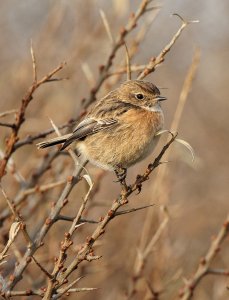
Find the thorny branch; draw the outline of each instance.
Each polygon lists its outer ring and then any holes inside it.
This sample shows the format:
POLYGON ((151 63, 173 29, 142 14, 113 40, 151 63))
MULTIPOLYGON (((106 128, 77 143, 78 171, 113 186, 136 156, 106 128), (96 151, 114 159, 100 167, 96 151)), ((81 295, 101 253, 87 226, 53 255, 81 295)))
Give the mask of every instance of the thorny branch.
POLYGON ((49 215, 44 224, 40 229, 37 234, 34 241, 27 249, 22 260, 16 267, 13 274, 10 278, 11 279, 8 283, 4 291, 6 292, 12 289, 21 278, 23 272, 28 265, 31 261, 31 257, 36 251, 39 247, 43 246, 43 239, 55 221, 55 219, 58 215, 62 209, 68 202, 67 198, 71 191, 75 185, 80 179, 79 175, 80 175, 84 167, 85 166, 76 167, 66 184, 64 189, 55 205, 49 215))
MULTIPOLYGON (((26 110, 30 102, 32 101, 34 93, 41 85, 50 81, 55 74, 59 72, 63 68, 65 64, 61 63, 60 65, 53 70, 48 74, 38 81, 34 79, 33 83, 23 98, 21 102, 21 106, 16 114, 15 123, 13 124, 12 131, 9 137, 6 142, 6 148, 5 153, 3 158, 0 162, 0 180, 5 174, 6 168, 8 161, 15 150, 14 146, 18 140, 18 133, 21 127, 25 120, 25 116, 26 110)), ((32 56, 33 58, 33 67, 34 65, 34 56, 32 56)))

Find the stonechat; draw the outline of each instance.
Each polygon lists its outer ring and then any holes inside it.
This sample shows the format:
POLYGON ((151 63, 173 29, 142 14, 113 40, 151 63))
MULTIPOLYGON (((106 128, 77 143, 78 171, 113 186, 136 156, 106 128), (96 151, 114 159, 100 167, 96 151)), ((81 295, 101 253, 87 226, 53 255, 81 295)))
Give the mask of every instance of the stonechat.
POLYGON ((153 151, 158 139, 156 133, 163 128, 164 117, 160 102, 167 99, 161 95, 158 88, 153 83, 136 80, 131 80, 123 83, 117 89, 113 90, 103 98, 96 101, 93 107, 84 119, 76 127, 72 133, 59 137, 54 138, 37 144, 38 148, 44 148, 58 144, 62 144, 61 151, 74 142, 75 142, 77 151, 86 159, 97 166, 107 170, 114 170, 120 179, 126 175, 127 168, 143 159, 153 151))

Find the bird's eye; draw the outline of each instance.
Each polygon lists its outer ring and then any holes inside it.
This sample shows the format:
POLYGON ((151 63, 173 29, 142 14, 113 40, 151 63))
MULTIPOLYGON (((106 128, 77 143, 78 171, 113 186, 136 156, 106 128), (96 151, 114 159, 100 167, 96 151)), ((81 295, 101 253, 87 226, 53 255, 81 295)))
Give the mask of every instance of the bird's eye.
POLYGON ((144 99, 144 95, 140 93, 136 94, 135 97, 139 100, 140 100, 144 99))

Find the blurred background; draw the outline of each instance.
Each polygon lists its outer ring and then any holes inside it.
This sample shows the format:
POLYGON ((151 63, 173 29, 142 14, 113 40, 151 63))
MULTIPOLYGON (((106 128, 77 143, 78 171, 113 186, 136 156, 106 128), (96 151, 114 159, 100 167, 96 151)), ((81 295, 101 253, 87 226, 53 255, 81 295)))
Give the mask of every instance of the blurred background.
MULTIPOLYGON (((170 40, 180 25, 180 20, 170 14, 178 13, 187 20, 197 20, 201 22, 188 25, 159 68, 145 79, 157 85, 168 99, 163 105, 165 116, 165 128, 169 129, 171 124, 185 77, 192 61, 195 48, 199 48, 201 53, 200 62, 191 92, 187 99, 178 129, 179 137, 190 143, 194 149, 196 158, 192 164, 190 152, 179 144, 174 144, 169 157, 170 163, 165 166, 164 175, 157 170, 144 185, 141 194, 130 197, 129 208, 154 203, 154 207, 115 218, 108 227, 105 235, 96 243, 95 252, 104 258, 90 264, 84 262, 74 276, 85 275, 79 286, 98 287, 97 291, 86 292, 77 294, 77 299, 126 299, 133 283, 134 265, 139 250, 155 232, 163 220, 162 205, 166 205, 169 213, 169 220, 165 230, 148 257, 144 269, 144 273, 136 285, 137 291, 132 293, 130 299, 150 299, 148 282, 155 291, 163 291, 158 299, 174 299, 183 285, 183 278, 190 277, 197 267, 200 259, 206 252, 209 247, 212 235, 216 234, 223 222, 229 209, 228 196, 229 111, 228 90, 229 74, 227 69, 229 58, 229 2, 225 0, 217 2, 210 0, 191 1, 185 0, 157 3, 152 1, 152 5, 161 5, 161 9, 147 13, 140 21, 137 27, 127 38, 127 45, 131 45, 142 27, 147 30, 131 62, 135 65, 146 64, 152 57, 157 55, 170 40)), ((127 23, 129 16, 140 5, 140 0, 132 1, 125 0, 47 1, 9 0, 0 2, 0 112, 18 108, 22 97, 32 82, 32 65, 30 51, 31 38, 36 57, 39 77, 43 76, 61 62, 66 61, 67 65, 59 76, 69 79, 45 85, 37 91, 26 115, 26 120, 20 132, 20 138, 35 134, 51 127, 49 117, 59 126, 80 113, 81 100, 88 96, 99 75, 99 65, 104 64, 111 48, 100 14, 100 8, 104 11, 109 22, 113 36, 117 36, 121 27, 127 23)), ((102 176, 99 189, 93 197, 87 212, 88 217, 97 219, 105 213, 119 192, 119 185, 114 182, 115 176, 88 165, 88 170, 93 179, 102 176)), ((193 299, 228 299, 228 279, 222 276, 210 276, 203 279, 196 290, 193 299)), ((25 216, 29 231, 35 232, 49 212, 51 202, 56 200, 62 188, 58 188, 43 195, 34 195, 38 202, 31 215, 25 216)), ((70 224, 61 222, 51 229, 44 242, 48 250, 45 254, 39 250, 38 256, 48 269, 52 270, 54 256, 58 254, 60 241, 70 224)), ((44 152, 38 151, 34 144, 22 147, 13 156, 17 168, 25 178, 37 167, 44 152)), ((53 162, 53 168, 41 178, 39 184, 64 179, 71 174, 72 162, 69 158, 63 157, 53 162)), ((87 187, 82 183, 71 192, 70 203, 65 209, 65 214, 70 215, 78 207, 87 187)), ((214 261, 214 267, 221 269, 229 269, 228 241, 225 241, 221 252, 214 261)), ((72 257, 86 237, 95 228, 90 224, 85 226, 75 238, 71 252, 72 257)), ((155 156, 156 153, 128 171, 128 181, 132 183, 137 174, 142 173, 155 156)), ((109 89, 114 87, 127 78, 125 74, 119 78, 111 77, 100 89, 98 97, 105 95, 109 89)), ((17 194, 18 184, 8 174, 2 181, 10 197, 14 198, 17 194)), ((0 148, 4 151, 4 141, 11 130, 0 126, 0 148)), ((122 47, 114 61, 113 71, 125 59, 125 51, 122 47)), ((4 236, 8 231, 10 224, 6 222, 2 230, 1 243, 5 243, 4 236)), ((25 279, 17 287, 23 289, 32 285, 25 279)), ((166 137, 162 137, 156 151, 157 154, 165 141, 166 137)), ((5 208, 5 202, 1 196, 0 208, 5 208)), ((12 115, 3 120, 12 121, 12 115)), ((75 299, 76 295, 72 294, 68 299, 75 299)), ((39 284, 46 285, 41 278, 39 284)), ((133 72, 133 79, 138 75, 133 72)), ((19 248, 21 241, 16 241, 19 248)), ((36 267, 30 266, 28 271, 36 267)))

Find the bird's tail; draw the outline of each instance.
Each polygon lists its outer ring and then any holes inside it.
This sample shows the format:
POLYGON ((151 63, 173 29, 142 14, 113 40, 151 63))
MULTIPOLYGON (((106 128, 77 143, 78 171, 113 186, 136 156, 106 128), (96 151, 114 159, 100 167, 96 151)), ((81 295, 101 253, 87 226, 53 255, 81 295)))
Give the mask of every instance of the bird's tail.
POLYGON ((37 146, 39 149, 48 147, 52 146, 66 142, 66 140, 73 134, 69 133, 71 134, 67 134, 63 136, 58 137, 48 140, 38 143, 37 146))

